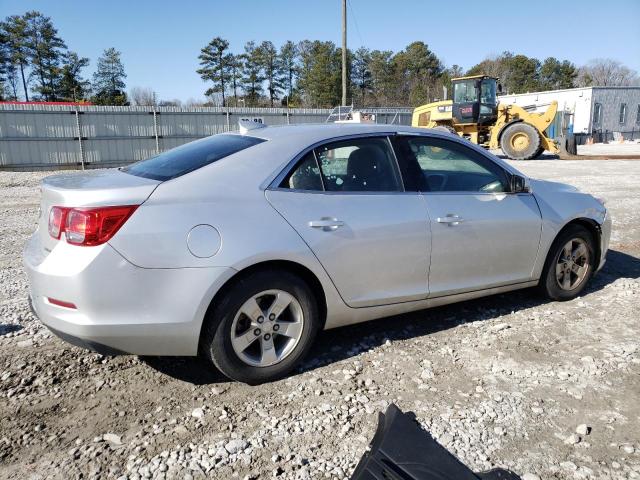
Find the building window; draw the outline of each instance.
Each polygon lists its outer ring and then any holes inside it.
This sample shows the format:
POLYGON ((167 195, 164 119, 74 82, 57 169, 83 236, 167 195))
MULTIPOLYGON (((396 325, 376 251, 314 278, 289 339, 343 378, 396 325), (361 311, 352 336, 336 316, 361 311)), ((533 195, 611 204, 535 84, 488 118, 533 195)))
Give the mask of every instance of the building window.
POLYGON ((594 105, 593 122, 594 125, 599 125, 601 121, 602 107, 603 106, 599 103, 595 103, 594 105))
POLYGON ((639 104, 637 109, 636 122, 637 125, 640 125, 640 104, 639 104))
POLYGON ((620 106, 619 123, 622 125, 626 124, 627 107, 626 103, 622 103, 620 106))

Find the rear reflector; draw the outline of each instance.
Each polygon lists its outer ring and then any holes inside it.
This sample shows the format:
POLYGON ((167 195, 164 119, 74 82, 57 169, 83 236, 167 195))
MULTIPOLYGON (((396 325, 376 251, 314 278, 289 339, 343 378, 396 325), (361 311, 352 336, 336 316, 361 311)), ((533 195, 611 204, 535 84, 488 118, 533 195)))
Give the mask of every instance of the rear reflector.
POLYGON ((100 207, 92 208, 76 208, 52 207, 49 217, 49 233, 54 238, 59 239, 63 231, 68 243, 81 246, 93 246, 103 244, 113 237, 113 236, 133 213, 138 206, 131 206, 100 207))
POLYGON ((76 305, 70 302, 67 302, 59 300, 49 297, 47 297, 47 300, 50 304, 66 308, 73 309, 77 309, 76 305))

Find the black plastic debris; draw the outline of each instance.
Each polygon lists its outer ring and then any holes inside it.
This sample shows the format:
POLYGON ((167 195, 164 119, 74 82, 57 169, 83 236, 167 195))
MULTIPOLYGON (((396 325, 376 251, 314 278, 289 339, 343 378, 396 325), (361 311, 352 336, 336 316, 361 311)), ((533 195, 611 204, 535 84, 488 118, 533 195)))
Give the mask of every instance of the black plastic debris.
POLYGON ((433 439, 427 431, 420 428, 413 413, 404 413, 392 403, 384 414, 380 413, 378 427, 370 446, 370 451, 364 454, 350 480, 520 480, 520 477, 509 471, 497 469, 481 473, 474 473, 455 457, 433 439))

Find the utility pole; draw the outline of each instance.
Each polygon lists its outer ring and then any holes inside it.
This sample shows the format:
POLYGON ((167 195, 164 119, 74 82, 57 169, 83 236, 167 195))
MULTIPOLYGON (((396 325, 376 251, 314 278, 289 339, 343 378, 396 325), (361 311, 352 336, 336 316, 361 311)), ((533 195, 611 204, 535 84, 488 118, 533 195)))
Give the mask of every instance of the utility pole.
POLYGON ((342 0, 342 101, 341 105, 347 105, 347 0, 342 0))

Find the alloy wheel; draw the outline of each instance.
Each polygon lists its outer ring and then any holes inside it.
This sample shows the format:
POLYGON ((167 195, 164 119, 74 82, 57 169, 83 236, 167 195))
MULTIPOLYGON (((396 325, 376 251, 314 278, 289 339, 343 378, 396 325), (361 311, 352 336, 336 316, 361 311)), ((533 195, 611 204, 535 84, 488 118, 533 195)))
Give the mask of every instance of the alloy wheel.
POLYGON ((237 356, 246 364, 257 367, 267 367, 279 363, 292 353, 301 338, 304 324, 304 315, 301 305, 295 297, 287 292, 275 289, 261 292, 248 299, 240 308, 234 318, 231 328, 231 344, 237 356))
POLYGON ((558 258, 556 265, 556 279, 560 288, 566 291, 573 290, 582 284, 586 277, 589 269, 589 250, 585 241, 580 238, 574 238, 566 243, 560 252, 558 258))

